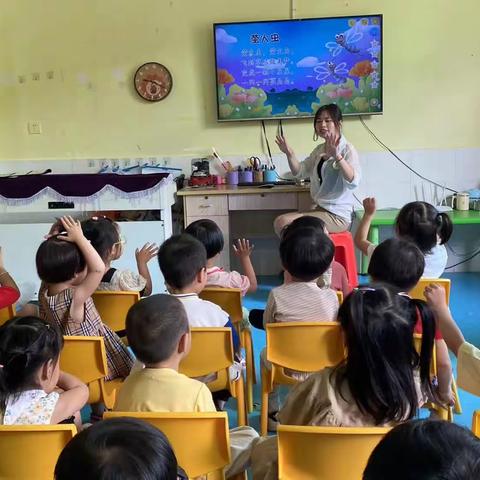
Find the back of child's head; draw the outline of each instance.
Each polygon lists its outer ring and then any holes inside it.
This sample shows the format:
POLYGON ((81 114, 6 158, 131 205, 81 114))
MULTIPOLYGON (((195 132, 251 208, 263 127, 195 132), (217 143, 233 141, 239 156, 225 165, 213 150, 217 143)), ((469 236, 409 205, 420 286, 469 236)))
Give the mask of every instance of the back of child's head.
POLYGON ((107 217, 94 217, 84 221, 81 224, 84 235, 91 243, 104 262, 109 261, 114 246, 119 243, 120 239, 119 231, 117 225, 112 220, 107 217))
POLYGON ((294 230, 298 228, 309 227, 316 229, 323 232, 326 230, 325 223, 321 218, 308 215, 304 215, 299 217, 284 227, 281 233, 281 237, 283 237, 294 231, 294 230))
POLYGON ((430 365, 434 341, 435 323, 432 313, 423 301, 411 299, 405 295, 398 294, 396 290, 386 286, 377 285, 354 290, 345 300, 339 310, 339 318, 344 334, 347 350, 347 359, 338 368, 341 380, 347 382, 351 393, 360 411, 371 416, 376 424, 401 421, 412 418, 416 413, 419 401, 414 376, 415 367, 419 367, 421 385, 425 392, 433 395, 430 379, 430 365), (420 356, 416 351, 413 340, 414 328, 417 321, 417 312, 422 320, 423 333, 420 356))
POLYGON ((12 318, 0 327, 0 409, 4 409, 8 396, 16 394, 35 385, 35 378, 40 368, 50 360, 56 363, 63 345, 63 338, 57 327, 37 317, 28 316, 12 318))
POLYGON ((412 242, 404 239, 390 238, 379 244, 375 249, 371 257, 368 269, 368 273, 373 281, 387 284, 403 292, 409 292, 418 282, 423 274, 425 266, 425 257, 416 245, 412 242))
POLYGON ((158 256, 159 265, 167 285, 176 289, 182 289, 192 283, 199 272, 206 267, 207 261, 205 246, 198 240, 189 234, 173 235, 163 243, 159 249, 158 256))
POLYGON ((81 272, 86 268, 86 263, 83 255, 78 247, 75 243, 59 239, 58 236, 52 236, 42 242, 37 251, 36 256, 36 266, 38 275, 40 279, 48 284, 54 284, 68 281, 73 279, 77 273, 81 272))
POLYGON ((86 479, 105 480, 138 480, 177 480, 177 461, 169 441, 159 429, 143 421, 132 418, 114 418, 98 422, 76 435, 66 446, 60 455, 55 468, 55 480, 82 480, 86 479))
POLYGON ((207 259, 211 259, 222 251, 224 247, 224 239, 222 231, 214 221, 207 219, 201 219, 192 223, 185 229, 185 233, 189 234, 199 240, 204 246, 206 250, 207 259))
POLYGON ((465 428, 450 422, 434 420, 415 420, 397 426, 388 433, 372 452, 363 476, 363 480, 471 480, 480 478, 480 441, 472 432, 465 428))
POLYGON ((430 203, 417 201, 411 202, 403 206, 396 219, 396 230, 398 235, 403 238, 413 241, 424 254, 428 253, 437 245, 439 237, 441 245, 446 243, 451 236, 453 229, 453 225, 448 214, 444 212, 439 212, 430 203))
POLYGON ((280 256, 283 267, 296 279, 307 282, 316 279, 328 269, 333 261, 335 249, 333 243, 327 234, 317 228, 309 227, 298 227, 291 230, 287 230, 282 236, 280 243, 280 256))
POLYGON ((182 303, 179 299, 173 296, 164 294, 157 294, 143 299, 130 308, 127 315, 126 324, 127 337, 131 348, 136 357, 145 364, 154 364, 170 359, 178 345, 181 336, 189 331, 189 327, 187 315, 182 303))

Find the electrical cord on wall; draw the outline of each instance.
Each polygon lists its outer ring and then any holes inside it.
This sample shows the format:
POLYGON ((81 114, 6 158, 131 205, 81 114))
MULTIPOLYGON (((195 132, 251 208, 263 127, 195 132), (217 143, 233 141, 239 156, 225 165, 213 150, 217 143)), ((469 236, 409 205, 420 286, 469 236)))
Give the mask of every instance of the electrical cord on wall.
POLYGON ((457 191, 453 189, 440 184, 422 175, 410 166, 405 162, 394 152, 384 143, 380 140, 378 136, 369 128, 362 117, 363 116, 358 117, 364 127, 376 142, 386 150, 404 166, 417 176, 423 180, 450 192, 457 193, 457 191))
POLYGON ((475 253, 471 255, 467 258, 453 265, 452 265, 445 267, 445 270, 448 270, 455 267, 465 263, 471 260, 480 254, 480 249, 478 249, 475 253))

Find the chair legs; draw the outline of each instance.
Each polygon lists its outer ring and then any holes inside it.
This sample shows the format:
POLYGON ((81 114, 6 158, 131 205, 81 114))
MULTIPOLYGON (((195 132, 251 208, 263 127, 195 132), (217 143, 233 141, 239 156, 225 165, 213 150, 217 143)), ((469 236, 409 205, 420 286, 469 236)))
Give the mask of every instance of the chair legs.
POLYGON ((455 397, 454 412, 456 414, 460 414, 462 413, 462 409, 459 396, 457 387, 456 382, 454 377, 452 377, 452 389, 455 397))
POLYGON ((245 388, 242 374, 235 382, 235 395, 237 402, 238 426, 248 426, 248 420, 246 410, 245 392, 245 388))
POLYGON ((268 381, 268 377, 269 373, 262 364, 261 367, 261 407, 260 430, 260 436, 267 436, 268 420, 268 386, 267 388, 268 381))
POLYGON ((246 329, 242 332, 243 336, 243 344, 245 349, 246 359, 246 396, 247 412, 250 413, 253 411, 253 384, 256 383, 256 376, 254 360, 254 355, 252 338, 250 330, 246 329))

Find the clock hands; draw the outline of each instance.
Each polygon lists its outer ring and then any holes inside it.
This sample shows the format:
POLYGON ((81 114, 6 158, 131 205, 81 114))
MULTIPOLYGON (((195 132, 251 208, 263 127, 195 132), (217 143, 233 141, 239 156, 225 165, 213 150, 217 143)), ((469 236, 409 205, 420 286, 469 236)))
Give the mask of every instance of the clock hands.
POLYGON ((143 78, 142 81, 152 83, 163 88, 165 88, 163 84, 160 82, 156 80, 152 79, 147 79, 143 78))

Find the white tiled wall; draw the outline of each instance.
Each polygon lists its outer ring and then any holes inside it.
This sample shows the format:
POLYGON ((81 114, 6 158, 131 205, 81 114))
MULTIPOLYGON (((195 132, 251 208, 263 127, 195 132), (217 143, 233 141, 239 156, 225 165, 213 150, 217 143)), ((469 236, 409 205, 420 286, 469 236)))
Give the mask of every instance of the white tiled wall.
MULTIPOLYGON (((364 196, 376 196, 380 208, 397 208, 410 201, 421 200, 436 204, 440 201, 445 193, 443 189, 432 185, 416 176, 387 152, 359 152, 362 166, 362 182, 355 195, 361 200, 364 196)), ((422 150, 399 151, 395 152, 403 161, 423 175, 440 184, 460 191, 479 186, 480 180, 480 148, 478 149, 422 150)), ((160 154, 156 159, 152 157, 144 159, 102 159, 7 161, 0 162, 0 174, 16 173, 25 173, 30 170, 40 171, 50 167, 54 173, 96 173, 101 165, 105 161, 111 164, 116 160, 123 166, 126 162, 133 166, 140 161, 163 164, 166 159, 169 166, 181 168, 188 177, 190 171, 191 159, 183 156, 163 158, 160 154)), ((457 253, 469 253, 480 247, 480 226, 457 227, 450 244, 457 253)), ((288 175, 288 162, 283 154, 275 154, 273 158, 280 176, 288 175)), ((480 257, 459 267, 463 271, 480 271, 480 257)), ((212 160, 211 173, 223 173, 218 161, 212 160)), ((234 165, 240 165, 245 159, 241 157, 224 157, 234 165)), ((463 258, 449 252, 449 264, 455 263, 463 258)), ((384 229, 383 235, 390 235, 389 229, 384 229)), ((303 158, 306 154, 298 154, 299 158, 303 158)), ((262 158, 266 157, 262 154, 258 154, 262 158)))

